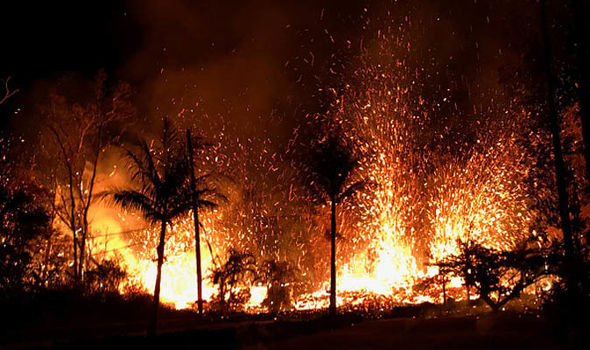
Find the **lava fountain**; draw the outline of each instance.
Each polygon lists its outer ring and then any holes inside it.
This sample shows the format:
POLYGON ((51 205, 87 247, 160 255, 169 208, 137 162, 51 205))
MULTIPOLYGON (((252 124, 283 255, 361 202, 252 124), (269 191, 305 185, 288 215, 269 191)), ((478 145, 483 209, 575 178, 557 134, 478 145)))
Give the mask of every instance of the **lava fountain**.
MULTIPOLYGON (((433 263, 458 251, 458 241, 472 240, 495 249, 510 249, 529 234, 534 212, 527 197, 527 159, 532 156, 516 141, 527 132, 527 114, 478 116, 471 137, 463 139, 454 135, 434 111, 450 100, 439 94, 440 101, 428 101, 420 94, 427 80, 421 76, 421 70, 410 71, 403 59, 408 46, 381 33, 375 45, 367 49, 354 65, 361 68, 355 69, 342 93, 338 93, 328 118, 342 126, 346 140, 357 149, 362 165, 353 176, 358 179, 369 179, 376 187, 359 195, 339 213, 338 274, 339 304, 357 304, 368 295, 381 296, 397 303, 435 301, 439 297, 414 291, 411 287, 438 272, 433 263)), ((242 196, 231 196, 230 204, 205 215, 203 235, 203 271, 207 274, 231 246, 252 251, 257 255, 289 260, 304 275, 318 267, 301 261, 301 256, 314 256, 326 266, 329 255, 326 244, 315 244, 323 235, 316 233, 313 243, 301 235, 293 239, 293 246, 281 249, 279 240, 296 224, 268 233, 271 216, 298 223, 302 215, 294 219, 273 211, 279 204, 309 202, 303 191, 293 190, 293 184, 284 181, 280 174, 291 171, 281 156, 266 150, 271 138, 260 138, 258 147, 251 147, 243 140, 226 136, 224 140, 235 140, 234 151, 229 147, 216 147, 214 158, 221 173, 245 162, 259 162, 257 166, 246 170, 240 177, 250 181, 260 173, 277 174, 277 185, 260 192, 255 213, 252 206, 241 205, 242 196), (277 200, 269 191, 283 195, 277 200)), ((189 215, 169 228, 162 282, 161 298, 179 308, 190 307, 196 300, 195 254, 192 223, 189 215)), ((130 276, 128 283, 151 292, 155 278, 155 232, 148 229, 133 233, 117 253, 130 276)), ((315 290, 304 290, 295 297, 294 306, 299 309, 327 307, 328 285, 327 270, 312 284, 315 290)), ((252 285, 249 307, 258 307, 267 290, 260 285, 252 285)), ((205 300, 211 300, 216 291, 210 280, 204 279, 205 300)), ((322 231, 310 219, 306 224, 307 232, 322 231)), ((243 188, 233 192, 253 194, 243 188)))

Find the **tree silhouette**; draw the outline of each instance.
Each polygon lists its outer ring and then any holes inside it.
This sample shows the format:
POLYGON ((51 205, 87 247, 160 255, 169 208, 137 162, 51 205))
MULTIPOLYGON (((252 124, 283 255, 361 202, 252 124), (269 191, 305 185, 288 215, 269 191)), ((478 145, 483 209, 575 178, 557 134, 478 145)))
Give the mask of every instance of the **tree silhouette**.
POLYGON ((5 79, 1 79, 4 86, 4 94, 1 98, 0 96, 0 104, 2 104, 15 94, 19 92, 18 88, 15 90, 11 90, 8 85, 11 78, 10 76, 5 79))
POLYGON ((36 240, 52 230, 50 223, 50 216, 47 203, 48 196, 43 189, 34 183, 21 184, 15 185, 0 174, 0 291, 4 297, 17 294, 35 282, 35 271, 30 267, 37 248, 33 246, 36 240))
POLYGON ((95 79, 92 99, 87 103, 77 103, 69 101, 65 96, 53 94, 48 104, 40 107, 45 118, 44 123, 47 133, 42 133, 42 137, 47 138, 42 145, 52 165, 52 172, 55 177, 56 215, 71 232, 74 259, 73 264, 73 276, 76 283, 83 280, 86 263, 89 259, 87 247, 91 226, 89 220, 90 209, 95 200, 99 164, 103 153, 108 147, 115 143, 134 113, 130 100, 131 90, 128 84, 120 83, 110 88, 107 83, 107 76, 103 71, 99 71, 95 79))
POLYGON ((152 315, 147 330, 148 335, 155 335, 158 315, 162 266, 164 261, 164 250, 167 225, 177 218, 185 214, 191 209, 189 175, 189 168, 185 158, 183 143, 179 140, 178 135, 168 119, 165 120, 158 150, 151 149, 145 140, 138 141, 138 151, 126 150, 126 156, 130 161, 131 179, 134 187, 112 191, 113 201, 126 209, 137 210, 148 221, 155 225, 160 224, 159 242, 157 248, 157 272, 154 290, 152 315))
POLYGON ((267 307, 271 312, 276 313, 280 311, 289 311, 292 307, 291 293, 293 289, 293 285, 296 280, 296 270, 286 261, 279 261, 271 259, 264 262, 261 269, 261 279, 266 283, 267 291, 267 297, 263 300, 262 305, 267 307))
POLYGON ((485 247, 472 241, 460 242, 461 249, 459 255, 449 256, 436 264, 446 279, 447 275, 462 277, 466 287, 474 287, 480 298, 494 310, 498 310, 511 300, 517 298, 526 287, 535 283, 544 276, 555 274, 556 270, 548 268, 550 262, 554 262, 557 258, 555 252, 550 248, 541 249, 528 247, 526 243, 520 245, 512 251, 501 251, 485 247))
POLYGON ((191 204, 192 209, 195 234, 195 247, 196 263, 197 285, 197 293, 198 297, 197 301, 199 317, 203 315, 202 283, 201 251, 200 246, 200 234, 199 229, 201 225, 199 218, 199 213, 200 209, 209 209, 218 207, 217 200, 225 200, 225 197, 207 184, 211 174, 195 176, 195 171, 193 155, 195 148, 201 148, 207 145, 199 138, 195 138, 191 137, 190 129, 187 129, 186 136, 187 161, 189 165, 191 204))
POLYGON ((587 63, 590 56, 590 52, 588 36, 584 34, 588 29, 587 21, 585 20, 587 15, 588 3, 580 0, 571 0, 574 17, 574 34, 579 81, 578 82, 579 85, 578 92, 584 144, 585 168, 586 181, 587 185, 590 183, 590 91, 590 69, 587 63))
POLYGON ((336 224, 336 213, 337 205, 354 195, 358 191, 367 185, 367 182, 363 180, 350 184, 352 172, 360 165, 358 159, 354 157, 351 148, 343 143, 333 131, 323 140, 319 142, 311 156, 311 162, 309 170, 310 180, 308 184, 314 196, 323 201, 329 201, 331 205, 331 224, 330 237, 331 241, 330 298, 330 313, 335 315, 336 309, 336 237, 337 233, 336 224))
POLYGON ((577 258, 577 254, 574 248, 574 241, 572 225, 569 194, 568 193, 567 168, 564 159, 562 146, 560 122, 556 102, 556 78, 553 71, 553 54, 551 48, 551 40, 547 15, 546 0, 541 0, 540 5, 540 14, 542 41, 543 39, 545 76, 547 81, 546 87, 547 91, 546 108, 547 117, 549 122, 549 128, 552 136, 552 140, 556 183, 558 198, 558 206, 560 218, 560 227, 563 233, 564 253, 564 275, 568 288, 568 292, 575 293, 577 282, 574 275, 569 271, 570 267, 574 264, 577 258))
POLYGON ((218 300, 221 310, 225 310, 234 308, 246 302, 250 297, 248 285, 257 278, 256 264, 254 257, 251 253, 241 252, 232 248, 229 252, 226 262, 212 270, 211 276, 212 282, 218 286, 218 300), (228 295, 226 300, 226 293, 228 295))

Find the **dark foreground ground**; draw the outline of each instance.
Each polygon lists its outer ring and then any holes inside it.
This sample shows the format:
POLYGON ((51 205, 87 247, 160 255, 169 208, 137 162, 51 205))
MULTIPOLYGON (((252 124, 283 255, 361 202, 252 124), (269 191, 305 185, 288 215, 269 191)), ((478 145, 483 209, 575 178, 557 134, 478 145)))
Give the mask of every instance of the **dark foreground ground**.
POLYGON ((166 321, 159 335, 153 339, 146 339, 139 328, 113 324, 101 330, 103 337, 92 337, 91 329, 66 339, 48 339, 41 341, 0 346, 7 348, 90 349, 196 349, 211 348, 218 349, 233 348, 256 349, 400 349, 468 349, 472 350, 491 349, 497 350, 520 349, 555 349, 578 348, 565 346, 563 340, 549 323, 536 317, 513 314, 489 315, 432 318, 418 317, 403 317, 375 320, 367 320, 355 315, 342 315, 335 318, 320 317, 313 319, 289 321, 257 320, 246 320, 234 322, 222 322, 211 324, 187 323, 180 318, 166 321))
POLYGON ((484 318, 395 319, 368 321, 343 329, 321 331, 314 334, 304 335, 247 347, 253 349, 311 349, 315 348, 328 349, 468 349, 474 350, 487 349, 503 350, 512 349, 562 349, 552 332, 542 321, 532 319, 522 320, 514 320, 510 322, 497 320, 492 317, 482 317, 484 318))

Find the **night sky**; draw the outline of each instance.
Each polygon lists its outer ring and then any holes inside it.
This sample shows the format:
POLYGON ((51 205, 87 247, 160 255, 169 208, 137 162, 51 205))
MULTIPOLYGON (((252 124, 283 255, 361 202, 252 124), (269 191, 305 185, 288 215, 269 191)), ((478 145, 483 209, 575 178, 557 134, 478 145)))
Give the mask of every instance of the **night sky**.
MULTIPOLYGON (((243 1, 130 0, 126 1, 17 1, 4 9, 1 25, 3 53, 0 76, 13 76, 12 86, 22 91, 1 109, 2 114, 13 114, 17 109, 26 121, 35 113, 32 107, 52 90, 76 90, 75 83, 64 83, 64 76, 77 81, 90 80, 99 68, 105 69, 112 79, 128 81, 136 88, 138 105, 145 115, 175 113, 180 101, 201 101, 208 114, 223 114, 232 119, 252 121, 277 109, 294 120, 285 127, 290 130, 304 114, 323 112, 328 103, 317 96, 318 89, 344 87, 350 73, 348 66, 371 41, 378 30, 403 24, 403 39, 412 45, 405 59, 408 70, 421 70, 425 95, 438 96, 449 92, 454 103, 440 113, 446 118, 452 114, 460 117, 509 104, 511 91, 506 90, 506 81, 524 76, 538 64, 535 55, 538 45, 538 3, 532 0, 515 3, 511 1, 365 1, 243 1)), ((554 26, 556 39, 563 33, 559 26, 554 26)), ((563 15, 557 11, 552 11, 555 18, 563 15)))

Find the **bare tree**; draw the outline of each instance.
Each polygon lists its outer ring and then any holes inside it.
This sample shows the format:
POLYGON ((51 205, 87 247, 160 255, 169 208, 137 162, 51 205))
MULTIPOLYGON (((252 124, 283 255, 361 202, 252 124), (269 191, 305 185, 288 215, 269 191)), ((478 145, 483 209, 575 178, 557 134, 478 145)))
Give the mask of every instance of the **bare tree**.
POLYGON ((73 275, 76 282, 82 280, 86 259, 86 243, 90 234, 89 211, 95 196, 96 182, 101 155, 105 149, 114 143, 122 131, 122 126, 133 113, 130 101, 130 87, 126 84, 118 84, 111 92, 107 92, 106 75, 100 71, 96 78, 93 98, 86 104, 68 102, 64 96, 52 95, 49 105, 44 107, 47 120, 47 128, 51 136, 49 140, 56 148, 49 150, 49 156, 58 166, 56 170, 56 182, 57 216, 71 232, 74 258, 73 275))
POLYGON ((11 79, 10 75, 9 77, 5 78, 6 79, 1 79, 4 86, 4 96, 0 98, 0 105, 2 104, 14 95, 19 92, 19 89, 11 90, 9 87, 9 82, 11 79))

